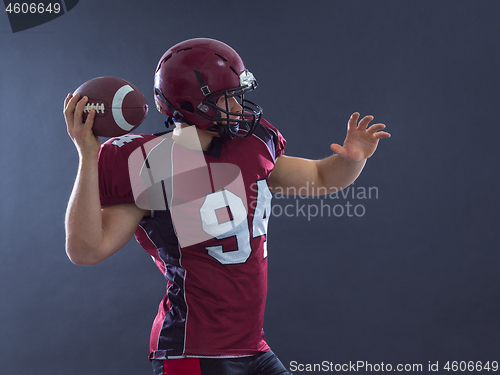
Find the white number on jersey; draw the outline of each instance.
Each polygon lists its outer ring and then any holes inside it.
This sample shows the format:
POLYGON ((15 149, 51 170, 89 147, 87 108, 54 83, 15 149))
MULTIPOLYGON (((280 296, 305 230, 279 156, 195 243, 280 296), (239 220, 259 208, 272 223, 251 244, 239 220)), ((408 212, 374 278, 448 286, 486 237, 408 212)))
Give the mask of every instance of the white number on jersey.
POLYGON ((133 141, 133 139, 142 138, 144 138, 140 135, 134 134, 127 134, 120 137, 119 137, 112 142, 113 145, 120 147, 124 146, 127 143, 129 143, 133 141))
POLYGON ((266 180, 258 180, 257 183, 257 195, 256 206, 252 222, 252 228, 253 238, 260 237, 258 236, 266 235, 266 240, 264 243, 264 258, 267 257, 267 235, 268 221, 271 214, 271 203, 272 195, 270 191, 266 180))
MULTIPOLYGON (((243 200, 229 190, 224 189, 207 195, 200 211, 203 230, 210 235, 220 240, 235 236, 236 237, 237 249, 232 251, 224 251, 223 246, 221 245, 207 247, 208 254, 223 264, 238 264, 245 263, 250 256, 252 251, 250 240, 250 232, 246 209, 243 200), (217 215, 217 210, 228 208, 231 217, 227 221, 219 222, 217 215)), ((271 194, 268 187, 266 180, 260 180, 256 183, 258 188, 257 195, 256 206, 252 222, 253 239, 267 234, 267 226, 270 213, 271 194)), ((264 257, 267 257, 267 242, 264 242, 264 257)))

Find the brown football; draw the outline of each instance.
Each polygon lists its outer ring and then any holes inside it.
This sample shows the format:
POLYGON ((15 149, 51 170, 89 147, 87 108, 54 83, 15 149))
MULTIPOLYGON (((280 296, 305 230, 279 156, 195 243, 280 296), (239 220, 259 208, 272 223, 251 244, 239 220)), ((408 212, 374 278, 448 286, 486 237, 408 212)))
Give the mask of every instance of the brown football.
POLYGON ((93 133, 98 136, 109 137, 117 137, 133 131, 142 123, 146 116, 148 111, 148 107, 147 102, 144 96, 134 85, 123 79, 111 76, 105 76, 92 79, 84 83, 75 90, 75 94, 80 93, 82 97, 87 96, 88 101, 84 109, 83 120, 85 121, 88 113, 94 108, 96 112, 93 127, 93 133))

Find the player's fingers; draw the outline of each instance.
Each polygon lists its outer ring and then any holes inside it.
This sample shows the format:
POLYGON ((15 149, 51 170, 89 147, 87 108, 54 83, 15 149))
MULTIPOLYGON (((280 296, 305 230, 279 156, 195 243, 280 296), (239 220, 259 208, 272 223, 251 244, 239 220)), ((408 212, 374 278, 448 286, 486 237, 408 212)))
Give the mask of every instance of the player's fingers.
POLYGON ((64 101, 63 112, 65 112, 69 102, 71 99, 72 98, 72 94, 70 92, 65 99, 64 101))
POLYGON ((93 107, 88 114, 85 123, 85 128, 92 128, 94 120, 96 113, 96 111, 93 107))
POLYGON ((69 95, 68 93, 67 99, 69 99, 67 102, 66 109, 70 111, 74 111, 74 109, 78 102, 81 98, 79 93, 78 93, 74 95, 70 93, 69 95))
POLYGON ((64 104, 64 108, 63 113, 67 127, 67 130, 70 135, 72 134, 72 130, 74 125, 74 109, 78 98, 69 93, 66 98, 64 104))
POLYGON ((69 94, 65 100, 65 107, 63 113, 67 124, 68 130, 73 127, 75 118, 74 114, 76 106, 80 97, 80 94, 74 94, 76 95, 69 94))
POLYGON ((344 150, 342 146, 338 144, 331 144, 330 149, 336 154, 343 154, 344 150))
POLYGON ((357 128, 360 130, 366 130, 368 125, 374 118, 373 116, 369 115, 364 117, 359 121, 359 124, 357 128))
POLYGON ((348 130, 355 130, 357 126, 357 122, 359 118, 360 114, 357 112, 356 112, 352 114, 348 122, 348 130))
POLYGON ((85 96, 81 99, 80 99, 76 105, 74 112, 74 119, 76 124, 83 124, 82 117, 85 105, 87 104, 88 98, 89 97, 85 96))
POLYGON ((384 129, 386 127, 385 124, 378 123, 370 126, 367 130, 368 133, 373 134, 379 131, 384 129))
POLYGON ((74 106, 76 105, 76 98, 71 94, 72 93, 68 94, 64 102, 64 106, 63 113, 67 120, 70 116, 71 116, 74 110, 74 106))
POLYGON ((380 131, 376 133, 375 132, 374 136, 376 139, 389 138, 391 137, 391 134, 387 132, 383 131, 380 131))

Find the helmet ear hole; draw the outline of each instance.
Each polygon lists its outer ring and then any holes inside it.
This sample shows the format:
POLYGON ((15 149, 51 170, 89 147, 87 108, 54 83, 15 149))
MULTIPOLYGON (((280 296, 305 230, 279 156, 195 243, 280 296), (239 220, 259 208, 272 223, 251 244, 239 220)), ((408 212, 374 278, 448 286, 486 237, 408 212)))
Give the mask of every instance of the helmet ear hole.
POLYGON ((184 101, 180 103, 181 110, 182 109, 188 111, 192 113, 194 112, 194 108, 191 102, 187 101, 184 101))

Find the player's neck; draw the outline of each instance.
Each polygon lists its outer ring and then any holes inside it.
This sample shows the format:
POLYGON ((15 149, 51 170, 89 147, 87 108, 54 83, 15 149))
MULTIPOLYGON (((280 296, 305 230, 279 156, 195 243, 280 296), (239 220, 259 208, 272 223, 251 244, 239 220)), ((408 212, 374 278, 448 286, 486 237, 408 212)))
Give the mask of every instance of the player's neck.
POLYGON ((202 151, 210 151, 212 143, 213 138, 219 134, 211 132, 204 130, 199 129, 194 126, 190 126, 184 123, 177 123, 172 135, 172 139, 177 143, 185 147, 193 150, 202 151))
POLYGON ((210 150, 212 146, 212 142, 215 135, 216 137, 216 133, 210 132, 204 130, 198 129, 196 129, 197 131, 201 147, 204 152, 210 151, 210 150))

